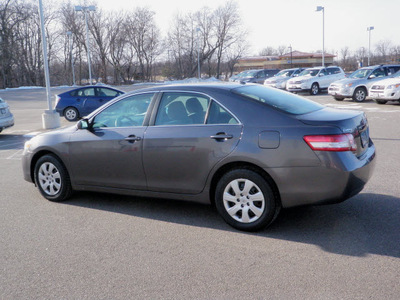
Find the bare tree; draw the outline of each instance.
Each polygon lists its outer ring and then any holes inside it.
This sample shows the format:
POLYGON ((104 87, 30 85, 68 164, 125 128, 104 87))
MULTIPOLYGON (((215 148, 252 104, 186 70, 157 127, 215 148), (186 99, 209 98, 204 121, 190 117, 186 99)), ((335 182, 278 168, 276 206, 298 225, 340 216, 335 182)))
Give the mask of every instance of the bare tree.
POLYGON ((380 40, 376 45, 376 52, 381 56, 382 62, 386 62, 387 58, 388 55, 390 54, 391 42, 390 40, 380 40))
POLYGON ((241 28, 241 21, 238 9, 237 3, 232 1, 228 1, 225 5, 220 7, 214 12, 215 18, 216 43, 217 70, 216 71, 218 79, 220 75, 220 68, 222 56, 225 50, 238 41, 244 34, 241 28))

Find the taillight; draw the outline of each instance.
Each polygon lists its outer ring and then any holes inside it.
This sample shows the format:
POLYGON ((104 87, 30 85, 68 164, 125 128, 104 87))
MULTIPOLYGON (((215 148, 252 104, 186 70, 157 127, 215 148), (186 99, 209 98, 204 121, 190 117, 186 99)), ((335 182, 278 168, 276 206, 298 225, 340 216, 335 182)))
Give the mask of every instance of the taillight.
POLYGON ((345 151, 351 151, 355 152, 357 150, 357 146, 355 142, 353 134, 341 134, 339 135, 316 135, 304 136, 305 142, 310 146, 312 150, 317 151, 338 151, 336 152, 345 151))
POLYGON ((55 97, 55 107, 56 107, 61 98, 57 95, 55 97))

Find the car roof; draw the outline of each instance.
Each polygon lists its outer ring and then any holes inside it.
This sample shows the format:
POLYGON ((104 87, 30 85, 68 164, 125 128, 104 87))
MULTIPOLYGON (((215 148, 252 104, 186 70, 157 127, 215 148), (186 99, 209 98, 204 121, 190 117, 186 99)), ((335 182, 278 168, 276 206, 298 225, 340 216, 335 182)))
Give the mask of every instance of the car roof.
POLYGON ((244 86, 243 84, 227 82, 220 82, 216 83, 200 83, 192 84, 194 83, 186 84, 180 84, 160 85, 152 87, 144 88, 132 91, 127 94, 133 94, 141 92, 147 92, 170 91, 185 91, 202 92, 225 91, 229 91, 236 88, 244 86))

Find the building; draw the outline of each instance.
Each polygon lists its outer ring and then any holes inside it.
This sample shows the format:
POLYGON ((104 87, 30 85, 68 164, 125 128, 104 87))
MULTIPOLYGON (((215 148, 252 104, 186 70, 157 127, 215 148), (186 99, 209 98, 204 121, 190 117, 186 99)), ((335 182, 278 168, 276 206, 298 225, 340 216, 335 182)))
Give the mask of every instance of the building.
MULTIPOLYGON (((235 66, 235 70, 238 72, 251 69, 283 69, 299 67, 306 68, 318 66, 322 66, 322 53, 309 53, 297 51, 294 51, 278 56, 264 56, 244 57, 238 60, 238 62, 235 66)), ((333 64, 333 59, 337 56, 330 54, 326 53, 324 58, 326 66, 333 64)))

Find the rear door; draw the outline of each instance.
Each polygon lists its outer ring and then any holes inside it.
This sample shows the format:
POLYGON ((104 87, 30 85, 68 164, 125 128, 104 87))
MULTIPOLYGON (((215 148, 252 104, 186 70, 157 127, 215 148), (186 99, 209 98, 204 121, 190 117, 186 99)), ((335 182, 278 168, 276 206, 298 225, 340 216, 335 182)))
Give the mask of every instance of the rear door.
POLYGON ((233 116, 230 112, 209 97, 202 94, 183 92, 167 92, 162 95, 156 116, 152 122, 154 126, 149 126, 145 133, 143 144, 143 162, 148 184, 148 189, 152 191, 194 194, 200 193, 203 189, 211 169, 222 159, 232 152, 238 143, 242 132, 242 126, 237 118, 233 116), (198 117, 193 117, 195 113, 198 117))

